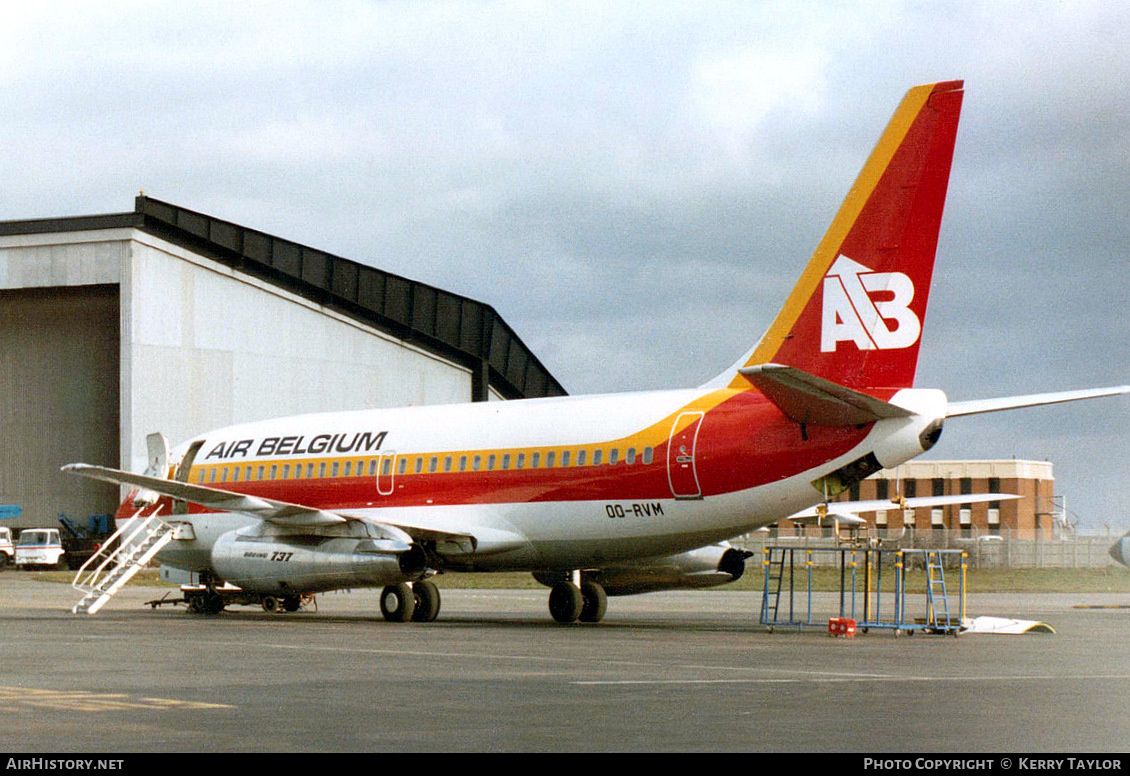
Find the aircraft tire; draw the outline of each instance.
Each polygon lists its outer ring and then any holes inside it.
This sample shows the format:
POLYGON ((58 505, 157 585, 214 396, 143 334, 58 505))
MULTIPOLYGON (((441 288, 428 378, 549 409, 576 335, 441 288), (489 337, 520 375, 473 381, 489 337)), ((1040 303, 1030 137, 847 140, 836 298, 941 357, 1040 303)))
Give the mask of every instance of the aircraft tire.
POLYGON ((204 614, 211 615, 216 615, 222 613, 226 605, 224 598, 219 594, 214 592, 210 592, 205 594, 202 600, 202 610, 204 614))
POLYGON ((285 612, 295 612, 299 610, 301 606, 301 596, 285 596, 282 601, 282 607, 285 612))
POLYGON ((438 587, 433 582, 422 580, 412 584, 412 590, 415 601, 415 607, 411 618, 413 622, 431 622, 435 620, 439 613, 441 601, 438 587))
POLYGON ((571 582, 565 581, 554 584, 549 596, 549 610, 554 620, 559 623, 571 623, 577 621, 582 611, 584 602, 579 588, 571 582))
POLYGON ((585 581, 581 583, 580 591, 583 603, 579 618, 580 622, 592 623, 601 622, 607 610, 607 595, 601 584, 591 581, 585 581))
POLYGON ((388 585, 382 591, 380 598, 380 606, 382 615, 387 622, 407 622, 412 619, 415 606, 415 598, 411 588, 406 582, 394 585, 388 585))
POLYGON ((280 603, 279 599, 273 596, 264 596, 261 601, 261 605, 264 611, 271 613, 275 613, 279 611, 280 607, 280 603))

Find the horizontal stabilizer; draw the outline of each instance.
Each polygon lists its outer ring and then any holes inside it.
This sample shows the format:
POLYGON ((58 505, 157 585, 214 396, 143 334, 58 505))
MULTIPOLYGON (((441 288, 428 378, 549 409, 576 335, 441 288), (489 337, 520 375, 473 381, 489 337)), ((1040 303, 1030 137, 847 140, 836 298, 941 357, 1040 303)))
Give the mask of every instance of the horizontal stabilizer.
MULTIPOLYGON (((859 518, 857 514, 889 510, 898 510, 945 506, 959 504, 992 502, 1019 499, 1019 495, 999 493, 981 493, 941 496, 914 497, 894 500, 886 499, 834 502, 827 504, 827 514, 825 519, 832 518, 842 523, 859 524, 866 522, 859 518)), ((791 523, 805 525, 818 524, 821 511, 825 505, 818 505, 798 512, 786 518, 791 523)))
POLYGON ((907 417, 914 414, 908 410, 811 374, 797 368, 776 364, 764 364, 740 368, 739 372, 788 417, 796 422, 822 426, 847 426, 874 422, 887 418, 907 417))
POLYGON ((954 417, 1037 406, 1118 395, 1130 393, 1130 385, 1105 388, 1047 393, 982 400, 974 400, 948 403, 947 417, 954 417))

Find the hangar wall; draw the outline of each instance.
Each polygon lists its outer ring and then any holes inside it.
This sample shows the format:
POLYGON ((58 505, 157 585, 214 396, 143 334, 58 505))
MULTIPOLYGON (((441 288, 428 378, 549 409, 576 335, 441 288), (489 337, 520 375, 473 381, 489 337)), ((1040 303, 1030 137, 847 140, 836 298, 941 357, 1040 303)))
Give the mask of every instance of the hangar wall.
POLYGON ((40 390, 29 384, 11 394, 16 371, 4 370, 11 400, 3 405, 6 415, 30 412, 24 425, 5 427, 7 457, 0 465, 0 503, 21 503, 25 512, 16 527, 51 524, 59 510, 78 517, 115 509, 118 490, 58 473, 58 465, 78 460, 142 471, 146 457, 145 435, 161 430, 174 445, 201 431, 233 423, 295 413, 466 401, 473 391, 471 370, 286 290, 132 227, 96 230, 0 235, 0 288, 10 295, 36 289, 79 292, 76 310, 86 310, 88 323, 65 327, 59 315, 29 316, 28 308, 7 304, 10 321, 24 332, 39 330, 40 342, 18 352, 0 340, 0 349, 21 363, 37 353, 60 369, 52 351, 73 364, 73 353, 94 354, 108 350, 94 345, 99 332, 108 332, 116 363, 91 355, 93 365, 81 372, 83 390, 69 390, 66 401, 49 406, 26 400, 40 390), (103 427, 114 429, 118 460, 107 460, 95 449, 30 444, 33 434, 73 438, 103 427), (113 395, 109 405, 85 400, 87 395, 113 395), (100 301, 82 292, 103 289, 100 301), (4 481, 26 483, 6 492, 4 481), (31 481, 25 476, 30 465, 39 473, 31 481), (45 350, 48 340, 66 345, 45 350))

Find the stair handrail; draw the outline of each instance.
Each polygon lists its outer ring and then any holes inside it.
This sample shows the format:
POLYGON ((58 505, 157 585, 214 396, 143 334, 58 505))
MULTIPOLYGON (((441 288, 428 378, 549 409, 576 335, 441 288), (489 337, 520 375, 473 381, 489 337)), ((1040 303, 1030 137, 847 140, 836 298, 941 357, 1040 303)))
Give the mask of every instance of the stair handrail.
POLYGON ((72 583, 73 588, 85 593, 90 592, 96 588, 96 583, 109 564, 113 563, 127 547, 130 554, 136 550, 135 540, 143 533, 148 537, 150 524, 156 521, 162 523, 166 522, 156 512, 139 523, 141 513, 148 505, 140 508, 112 535, 102 545, 78 570, 72 583), (84 579, 83 576, 93 562, 104 555, 105 557, 84 579), (106 548, 114 545, 115 538, 119 540, 116 548, 111 552, 107 552, 106 548), (128 533, 123 540, 122 536, 127 533, 128 528, 128 533))

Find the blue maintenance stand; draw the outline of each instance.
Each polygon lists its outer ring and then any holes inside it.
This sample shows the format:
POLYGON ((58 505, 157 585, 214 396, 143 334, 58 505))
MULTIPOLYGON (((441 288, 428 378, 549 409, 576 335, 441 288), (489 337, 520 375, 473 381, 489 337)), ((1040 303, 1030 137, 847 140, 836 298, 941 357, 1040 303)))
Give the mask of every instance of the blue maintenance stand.
POLYGON ((777 628, 826 628, 830 618, 852 619, 859 630, 882 629, 912 635, 917 631, 958 636, 965 616, 965 590, 967 555, 961 550, 766 547, 763 552, 764 584, 760 621, 771 632, 777 628), (818 557, 822 566, 839 568, 838 606, 828 607, 825 596, 823 611, 818 612, 813 587, 813 571, 818 557), (912 570, 926 572, 926 582, 922 604, 914 607, 916 597, 907 593, 907 577, 912 570), (958 571, 956 608, 951 606, 950 589, 946 579, 946 567, 958 571), (885 573, 888 580, 888 591, 883 588, 885 573), (893 586, 889 581, 893 572, 893 586))

